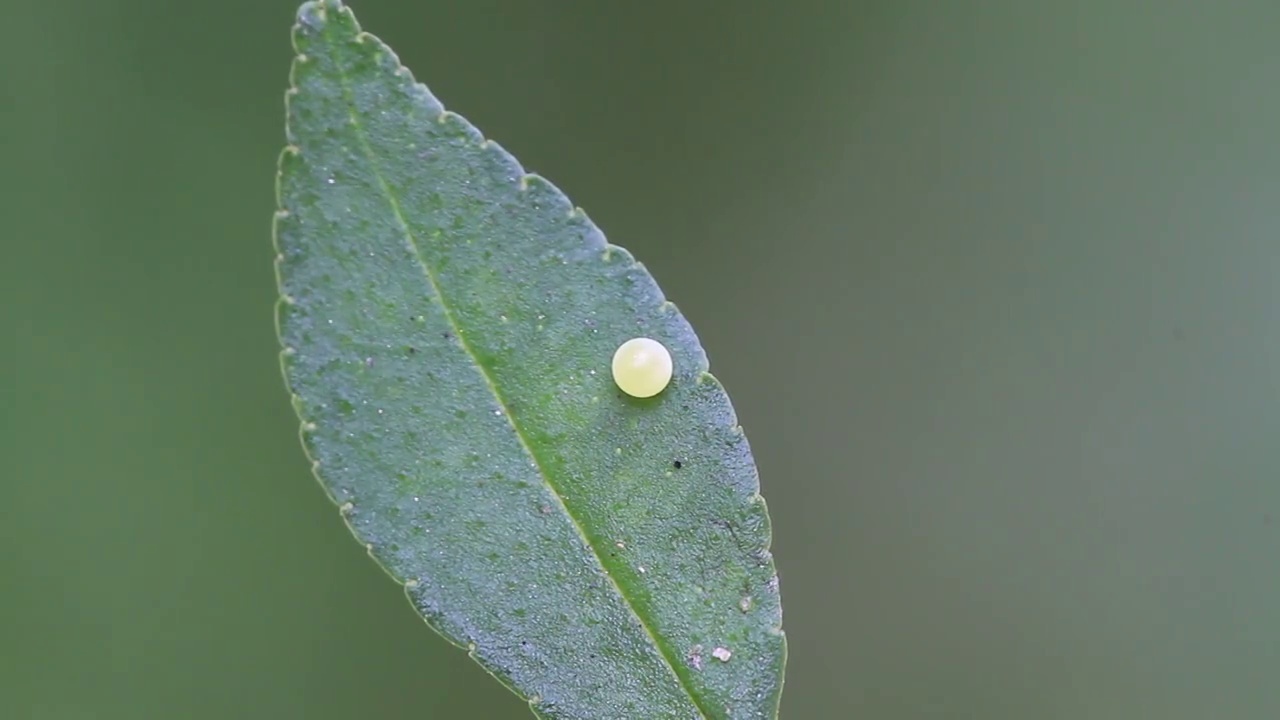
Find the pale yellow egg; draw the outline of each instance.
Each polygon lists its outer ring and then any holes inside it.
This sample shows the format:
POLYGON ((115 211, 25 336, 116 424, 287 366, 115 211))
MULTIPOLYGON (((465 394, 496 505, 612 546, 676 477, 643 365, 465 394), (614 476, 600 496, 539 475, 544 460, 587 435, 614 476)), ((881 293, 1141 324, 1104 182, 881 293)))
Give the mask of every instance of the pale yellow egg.
POLYGON ((669 351, 658 341, 648 338, 634 338, 622 344, 616 351, 612 361, 612 375, 618 387, 629 395, 642 398, 652 397, 661 392, 670 382, 673 372, 673 362, 669 351))

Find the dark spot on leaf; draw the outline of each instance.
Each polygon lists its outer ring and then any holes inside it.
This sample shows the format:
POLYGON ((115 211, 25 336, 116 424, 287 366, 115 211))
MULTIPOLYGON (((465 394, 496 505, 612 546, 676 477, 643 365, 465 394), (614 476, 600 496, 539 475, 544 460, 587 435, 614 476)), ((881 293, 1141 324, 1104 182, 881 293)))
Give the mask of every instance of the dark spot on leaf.
POLYGON ((451 340, 453 336, 450 332, 446 331, 442 333, 442 338, 446 340, 451 340))
POLYGON ((682 468, 683 464, 681 460, 678 459, 673 462, 673 467, 678 470, 682 468))
POLYGON ((417 352, 415 347, 411 346, 407 348, 408 353, 410 354, 414 354, 417 352))

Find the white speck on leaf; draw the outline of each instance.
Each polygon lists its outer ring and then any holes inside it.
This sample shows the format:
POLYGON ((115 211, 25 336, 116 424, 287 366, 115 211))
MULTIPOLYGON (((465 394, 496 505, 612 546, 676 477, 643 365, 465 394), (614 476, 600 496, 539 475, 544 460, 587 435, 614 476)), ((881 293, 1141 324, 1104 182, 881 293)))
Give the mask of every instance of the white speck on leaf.
POLYGON ((712 656, 721 661, 722 662, 728 662, 732 655, 731 651, 723 647, 717 647, 712 652, 712 656))
POLYGON ((694 645, 691 649, 688 655, 688 659, 691 665, 697 670, 701 670, 703 662, 702 654, 703 647, 700 645, 694 645))

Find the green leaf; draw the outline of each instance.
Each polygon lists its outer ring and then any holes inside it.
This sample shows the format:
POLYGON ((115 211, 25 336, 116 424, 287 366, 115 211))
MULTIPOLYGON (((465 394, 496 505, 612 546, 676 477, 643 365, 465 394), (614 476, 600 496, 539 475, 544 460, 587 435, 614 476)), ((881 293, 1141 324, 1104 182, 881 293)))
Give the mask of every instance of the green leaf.
POLYGON ((294 31, 295 59, 288 99, 288 147, 281 157, 275 225, 282 363, 316 475, 370 555, 399 583, 425 620, 548 718, 775 718, 782 685, 785 645, 768 518, 751 452, 726 394, 712 375, 695 333, 641 265, 614 245, 561 193, 441 104, 336 0, 303 4, 294 31), (609 374, 613 351, 632 336, 653 337, 668 346, 676 363, 672 384, 656 397, 640 400, 620 393, 609 374))

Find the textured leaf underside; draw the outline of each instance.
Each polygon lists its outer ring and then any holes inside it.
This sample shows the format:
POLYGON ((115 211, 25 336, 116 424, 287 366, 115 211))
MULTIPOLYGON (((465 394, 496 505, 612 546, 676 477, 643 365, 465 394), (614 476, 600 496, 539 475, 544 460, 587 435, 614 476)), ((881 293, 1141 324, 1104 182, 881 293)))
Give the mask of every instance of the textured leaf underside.
POLYGON ((425 621, 527 701, 539 717, 592 719, 775 718, 781 689, 786 650, 768 517, 749 446, 690 326, 639 263, 614 245, 562 194, 437 101, 377 38, 361 32, 351 12, 335 0, 303 4, 294 31, 295 58, 288 100, 288 149, 281 155, 275 231, 280 298, 277 314, 284 370, 316 475, 358 539, 404 590, 425 621), (609 375, 610 357, 619 344, 634 336, 654 337, 672 350, 676 374, 664 393, 642 400, 620 394, 609 375))

